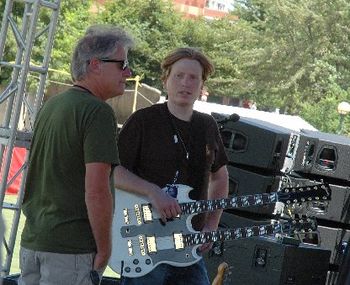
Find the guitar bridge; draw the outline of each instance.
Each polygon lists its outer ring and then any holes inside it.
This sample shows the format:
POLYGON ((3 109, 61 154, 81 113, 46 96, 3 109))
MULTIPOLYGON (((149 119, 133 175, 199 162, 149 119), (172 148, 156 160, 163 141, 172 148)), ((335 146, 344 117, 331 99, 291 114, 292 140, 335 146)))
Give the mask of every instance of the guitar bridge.
POLYGON ((135 254, 133 252, 132 241, 130 240, 127 241, 128 248, 128 252, 129 256, 133 256, 135 254))
POLYGON ((130 222, 129 213, 127 208, 125 208, 123 209, 124 223, 128 225, 130 224, 130 222))
POLYGON ((142 223, 141 211, 139 206, 140 205, 136 204, 135 203, 134 208, 136 219, 136 221, 138 225, 141 225, 142 223))
POLYGON ((141 235, 138 236, 139 242, 140 252, 142 256, 145 256, 146 254, 146 250, 144 237, 141 235))

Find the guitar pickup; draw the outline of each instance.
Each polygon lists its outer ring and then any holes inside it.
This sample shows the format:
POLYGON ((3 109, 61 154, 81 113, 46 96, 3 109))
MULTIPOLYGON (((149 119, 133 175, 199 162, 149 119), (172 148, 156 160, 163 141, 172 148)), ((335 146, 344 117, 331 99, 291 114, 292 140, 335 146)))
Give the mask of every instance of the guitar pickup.
POLYGON ((145 223, 149 223, 153 221, 153 213, 152 215, 151 205, 149 204, 144 204, 140 207, 142 207, 142 212, 143 220, 145 223))
POLYGON ((148 253, 150 254, 157 253, 157 247, 156 240, 155 236, 148 236, 146 237, 148 253))
POLYGON ((180 233, 174 233, 173 236, 174 240, 175 250, 182 250, 186 247, 185 246, 183 238, 183 235, 180 233))

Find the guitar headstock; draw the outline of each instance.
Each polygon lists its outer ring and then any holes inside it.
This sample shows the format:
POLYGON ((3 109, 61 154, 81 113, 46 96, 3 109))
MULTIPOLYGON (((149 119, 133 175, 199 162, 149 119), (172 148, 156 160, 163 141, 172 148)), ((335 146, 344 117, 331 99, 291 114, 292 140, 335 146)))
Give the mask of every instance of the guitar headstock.
POLYGON ((303 186, 287 187, 283 188, 277 192, 279 202, 282 202, 288 205, 296 203, 327 201, 331 199, 331 189, 328 184, 322 183, 317 184, 303 186))
POLYGON ((289 219, 283 222, 281 222, 282 226, 283 232, 288 234, 289 235, 308 233, 318 230, 317 229, 317 225, 316 218, 296 218, 292 219, 289 219))

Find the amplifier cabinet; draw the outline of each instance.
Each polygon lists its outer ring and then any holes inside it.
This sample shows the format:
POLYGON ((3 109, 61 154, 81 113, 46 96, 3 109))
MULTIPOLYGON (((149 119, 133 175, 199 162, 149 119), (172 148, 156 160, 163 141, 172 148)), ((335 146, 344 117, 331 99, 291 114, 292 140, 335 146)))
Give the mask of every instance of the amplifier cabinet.
POLYGON ((322 220, 335 222, 342 223, 346 225, 350 224, 350 187, 341 186, 329 184, 332 191, 331 198, 326 209, 326 213, 316 213, 316 217, 322 222, 322 220))
POLYGON ((266 122, 257 119, 247 118, 242 118, 236 122, 229 121, 221 125, 219 129, 230 163, 239 164, 249 167, 263 169, 272 173, 278 172, 283 168, 291 134, 291 130, 266 122))
POLYGON ((226 274, 224 284, 247 285, 259 285, 263 284, 274 285, 320 285, 325 284, 328 270, 330 251, 313 246, 304 244, 298 245, 300 246, 283 244, 275 239, 262 237, 258 238, 250 238, 226 242, 222 245, 223 253, 218 255, 210 251, 205 257, 209 277, 212 281, 217 273, 218 266, 224 261, 229 265, 229 270, 226 274))
MULTIPOLYGON (((233 166, 229 165, 227 167, 229 175, 229 197, 247 195, 266 193, 275 192, 279 189, 280 180, 280 176, 265 175, 253 172, 233 166)), ((272 204, 271 205, 257 206, 252 206, 238 209, 240 210, 258 214, 272 214, 276 205, 272 204)))
POLYGON ((350 177, 350 138, 343 136, 315 131, 306 130, 302 130, 294 163, 293 170, 296 172, 328 177, 345 181, 349 181, 350 177))
POLYGON ((346 247, 350 246, 349 245, 350 237, 350 230, 320 226, 318 226, 319 236, 317 241, 321 248, 331 251, 330 264, 333 264, 337 266, 340 266, 343 260, 346 247))

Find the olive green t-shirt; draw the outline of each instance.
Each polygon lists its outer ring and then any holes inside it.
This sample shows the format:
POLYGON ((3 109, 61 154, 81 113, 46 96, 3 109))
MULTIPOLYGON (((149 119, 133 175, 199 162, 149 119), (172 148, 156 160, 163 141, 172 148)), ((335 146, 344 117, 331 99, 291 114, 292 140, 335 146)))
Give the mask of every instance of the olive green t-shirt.
POLYGON ((37 117, 34 128, 34 133, 30 153, 28 174, 26 180, 25 194, 22 208, 27 220, 22 234, 21 245, 28 249, 61 253, 71 253, 75 254, 93 252, 96 248, 91 228, 89 223, 85 201, 85 164, 95 162, 109 163, 113 166, 119 164, 117 145, 117 126, 114 113, 109 105, 86 91, 71 88, 67 91, 51 98, 44 104, 37 117))

